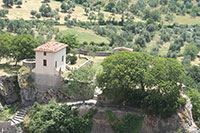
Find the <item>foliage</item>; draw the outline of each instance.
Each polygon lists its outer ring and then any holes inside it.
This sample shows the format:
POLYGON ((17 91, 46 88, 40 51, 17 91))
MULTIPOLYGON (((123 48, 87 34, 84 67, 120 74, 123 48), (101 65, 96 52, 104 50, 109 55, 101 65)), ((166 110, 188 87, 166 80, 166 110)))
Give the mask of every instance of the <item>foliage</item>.
POLYGON ((139 132, 142 127, 142 122, 144 117, 143 116, 139 116, 134 114, 128 114, 124 116, 121 120, 117 118, 113 112, 109 110, 107 110, 105 111, 107 118, 108 116, 109 122, 111 126, 114 131, 114 132, 119 133, 135 133, 139 132))
POLYGON ((34 53, 34 48, 35 48, 39 45, 37 41, 37 40, 34 39, 31 35, 27 34, 24 34, 20 35, 16 35, 13 42, 11 49, 11 54, 12 52, 11 57, 13 57, 15 60, 17 65, 17 62, 26 58, 34 58, 35 52, 34 53))
POLYGON ((4 10, 0 10, 0 17, 6 17, 6 14, 8 14, 8 10, 2 9, 4 10))
POLYGON ((197 56, 198 51, 199 53, 197 46, 190 44, 191 45, 186 45, 185 49, 184 50, 184 54, 185 56, 190 55, 191 56, 191 60, 194 60, 197 56))
POLYGON ((108 57, 104 60, 102 64, 103 68, 103 72, 99 73, 97 77, 98 85, 105 88, 103 93, 109 97, 112 100, 117 103, 122 103, 125 101, 127 105, 143 108, 150 114, 160 114, 164 118, 168 117, 175 112, 180 106, 184 104, 181 99, 180 93, 183 73, 183 68, 181 64, 177 61, 173 59, 167 59, 159 57, 152 57, 146 53, 128 52, 118 52, 117 54, 108 57), (132 101, 134 96, 136 96, 134 103, 132 101), (180 83, 179 85, 176 83, 180 83), (134 95, 137 93, 138 95, 134 95))
POLYGON ((19 106, 11 105, 13 106, 7 107, 6 104, 1 112, 0 110, 0 121, 4 121, 8 120, 8 118, 12 117, 19 108, 19 106))
POLYGON ((86 65, 76 70, 73 70, 69 73, 68 78, 75 81, 89 82, 93 80, 96 72, 95 71, 92 64, 86 64, 86 65))
POLYGON ((42 106, 37 103, 33 106, 33 108, 29 113, 30 117, 30 121, 27 127, 27 129, 31 132, 35 133, 37 132, 50 133, 61 132, 80 133, 88 133, 90 132, 92 127, 92 123, 93 123, 91 119, 94 114, 95 113, 88 112, 92 115, 89 117, 79 116, 78 113, 77 109, 72 109, 71 106, 64 105, 60 105, 53 100, 49 102, 49 104, 42 106))
POLYGON ((78 57, 74 55, 72 56, 68 56, 69 60, 70 60, 70 64, 76 64, 77 58, 78 57))
POLYGON ((186 75, 192 78, 196 83, 200 83, 200 66, 197 66, 196 65, 189 67, 186 71, 186 75))
POLYGON ((71 48, 75 48, 79 46, 79 43, 76 36, 71 34, 67 34, 69 35, 65 35, 58 39, 59 42, 63 43, 68 45, 67 50, 67 52, 68 54, 71 48))
POLYGON ((12 7, 14 4, 14 0, 3 0, 3 3, 8 7, 12 7))
POLYGON ((13 36, 9 34, 0 34, 0 60, 2 58, 6 58, 11 56, 10 51, 11 53, 11 46, 13 42, 14 36, 13 36))
POLYGON ((195 89, 191 89, 193 88, 189 89, 186 93, 189 97, 193 106, 192 109, 192 114, 195 121, 198 125, 199 127, 200 125, 200 93, 195 89))

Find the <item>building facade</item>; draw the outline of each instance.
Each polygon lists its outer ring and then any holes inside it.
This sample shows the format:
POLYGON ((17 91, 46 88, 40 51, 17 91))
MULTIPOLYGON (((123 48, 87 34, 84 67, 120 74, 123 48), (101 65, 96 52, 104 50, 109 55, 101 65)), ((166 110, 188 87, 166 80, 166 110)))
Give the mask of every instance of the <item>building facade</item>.
POLYGON ((53 42, 49 42, 40 46, 35 49, 36 55, 35 53, 36 59, 36 63, 35 67, 32 71, 34 76, 36 86, 43 87, 45 86, 50 87, 56 86, 59 81, 60 77, 61 74, 65 71, 66 67, 66 49, 67 45, 62 43, 53 42))

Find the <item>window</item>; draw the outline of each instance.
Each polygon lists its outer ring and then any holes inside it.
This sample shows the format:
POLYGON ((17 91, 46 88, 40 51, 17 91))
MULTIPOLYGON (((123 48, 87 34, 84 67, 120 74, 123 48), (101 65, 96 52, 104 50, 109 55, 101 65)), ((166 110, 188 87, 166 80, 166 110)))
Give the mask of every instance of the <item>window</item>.
POLYGON ((55 66, 57 69, 57 61, 55 61, 55 66))
POLYGON ((47 60, 43 60, 43 66, 47 66, 47 60))
POLYGON ((64 56, 62 56, 62 63, 64 60, 64 56))
POLYGON ((44 56, 46 56, 46 52, 44 52, 44 56))

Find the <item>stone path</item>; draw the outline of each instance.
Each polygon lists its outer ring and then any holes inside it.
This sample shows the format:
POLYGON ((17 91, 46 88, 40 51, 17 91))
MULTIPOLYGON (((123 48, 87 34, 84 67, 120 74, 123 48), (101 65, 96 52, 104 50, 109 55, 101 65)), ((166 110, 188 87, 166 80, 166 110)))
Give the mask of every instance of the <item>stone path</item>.
POLYGON ((7 120, 11 122, 11 125, 17 125, 21 123, 22 122, 23 122, 25 116, 30 109, 32 107, 25 107, 27 108, 23 108, 16 112, 13 118, 9 118, 11 119, 7 120))

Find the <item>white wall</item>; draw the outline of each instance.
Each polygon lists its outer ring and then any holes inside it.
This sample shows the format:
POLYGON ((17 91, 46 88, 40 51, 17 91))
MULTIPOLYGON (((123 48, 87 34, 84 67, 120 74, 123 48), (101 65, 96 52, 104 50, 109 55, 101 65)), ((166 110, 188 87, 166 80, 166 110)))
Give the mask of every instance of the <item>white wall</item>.
POLYGON ((65 48, 56 53, 49 53, 47 52, 45 57, 44 52, 36 52, 36 66, 34 70, 33 68, 33 72, 36 74, 53 75, 58 75, 58 73, 61 67, 62 72, 63 71, 65 71, 66 61, 66 50, 65 48), (44 59, 47 60, 47 66, 43 66, 43 61, 44 59), (57 68, 55 68, 55 63, 57 60, 57 68), (64 56, 64 60, 62 62, 62 56, 64 56))
POLYGON ((57 62, 57 68, 56 68, 58 72, 60 69, 60 68, 62 69, 60 70, 64 72, 66 67, 66 49, 62 49, 62 50, 56 53, 55 52, 54 59, 54 67, 55 65, 56 60, 57 62), (64 56, 64 60, 62 62, 62 56, 64 56))
POLYGON ((34 83, 37 88, 46 88, 55 87, 59 85, 61 81, 60 80, 59 71, 61 67, 62 72, 63 71, 65 71, 66 61, 66 48, 63 49, 56 53, 50 53, 46 52, 46 56, 45 57, 44 52, 36 52, 36 65, 34 69, 33 70, 34 83), (47 60, 47 66, 43 66, 43 61, 44 59, 47 60), (55 63, 57 60, 57 68, 55 67, 55 63), (62 62, 62 56, 64 56, 64 60, 62 62))

